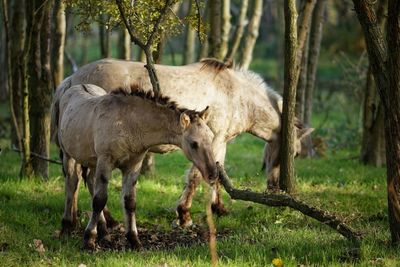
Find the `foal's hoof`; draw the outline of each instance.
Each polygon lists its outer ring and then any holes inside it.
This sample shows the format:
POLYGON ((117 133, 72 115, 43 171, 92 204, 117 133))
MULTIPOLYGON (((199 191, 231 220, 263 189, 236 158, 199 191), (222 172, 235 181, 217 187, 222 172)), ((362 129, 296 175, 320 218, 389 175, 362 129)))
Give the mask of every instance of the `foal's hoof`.
POLYGON ((126 233, 125 235, 128 241, 130 246, 133 250, 137 250, 139 251, 143 249, 143 247, 136 234, 132 233, 126 233))
POLYGON ((96 239, 96 235, 92 233, 89 231, 85 231, 84 236, 84 241, 83 248, 86 250, 94 251, 96 248, 96 242, 95 244, 96 239))
POLYGON ((224 216, 228 214, 228 212, 226 208, 225 208, 223 204, 212 204, 211 206, 212 212, 218 216, 224 216))
POLYGON ((71 220, 62 219, 61 226, 62 224, 62 226, 61 230, 60 235, 69 235, 76 229, 77 225, 77 223, 75 222, 69 221, 71 220))

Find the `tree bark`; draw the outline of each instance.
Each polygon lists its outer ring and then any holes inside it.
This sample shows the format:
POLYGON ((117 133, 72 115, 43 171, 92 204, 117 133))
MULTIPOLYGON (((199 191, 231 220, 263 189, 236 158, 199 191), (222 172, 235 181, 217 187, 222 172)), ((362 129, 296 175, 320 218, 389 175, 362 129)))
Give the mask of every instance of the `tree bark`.
POLYGON ((131 58, 131 42, 129 34, 125 27, 120 29, 119 28, 118 43, 118 58, 126 60, 130 60, 131 58))
POLYGON ((255 44, 256 41, 258 36, 262 12, 263 2, 262 0, 255 0, 254 3, 253 10, 253 14, 248 26, 246 35, 240 64, 242 68, 247 69, 249 68, 252 58, 252 56, 255 44))
POLYGON ((210 32, 208 40, 209 40, 209 56, 222 60, 221 45, 222 40, 221 39, 221 13, 222 5, 221 0, 211 0, 209 1, 210 5, 210 32))
POLYGON ((106 22, 106 15, 101 15, 103 23, 99 23, 99 37, 100 49, 100 53, 102 58, 106 58, 110 57, 110 30, 104 25, 106 22))
POLYGON ((259 193, 248 190, 240 190, 233 187, 231 181, 222 167, 218 164, 219 174, 219 178, 226 191, 232 199, 237 199, 261 204, 274 207, 289 207, 298 211, 309 217, 313 218, 330 227, 345 237, 351 240, 362 240, 362 235, 360 232, 356 231, 349 226, 340 218, 328 212, 309 205, 293 197, 289 194, 283 192, 277 193, 259 193))
MULTIPOLYGON (((195 45, 196 33, 192 26, 189 23, 186 28, 185 40, 183 56, 183 61, 184 65, 192 63, 195 61, 195 45)), ((193 11, 193 1, 195 0, 190 0, 189 2, 188 15, 192 13, 193 11)))
POLYGON ((296 100, 296 117, 299 118, 303 118, 304 116, 305 94, 305 89, 307 82, 308 56, 309 44, 308 40, 307 40, 303 50, 302 61, 301 61, 299 78, 297 87, 296 100))
POLYGON ((248 6, 248 0, 242 0, 240 10, 238 21, 236 27, 232 41, 232 43, 231 47, 227 56, 228 59, 232 59, 233 60, 239 47, 243 34, 243 29, 244 31, 246 17, 248 6))
POLYGON ((309 50, 307 68, 307 81, 305 91, 304 115, 303 122, 309 126, 311 125, 312 105, 314 87, 315 87, 316 74, 320 49, 321 42, 322 38, 323 22, 323 15, 325 11, 326 0, 317 0, 313 13, 312 23, 310 30, 309 50))
MULTIPOLYGON (((5 71, 0 72, 0 102, 4 102, 7 100, 9 88, 8 90, 8 64, 7 62, 8 58, 8 54, 9 52, 7 46, 5 34, 4 23, 2 23, 0 25, 0 51, 2 51, 2 53, 0 53, 0 63, 2 66, 6 66, 5 71)), ((4 15, 3 6, 4 5, 0 5, 1 12, 0 13, 0 21, 4 22, 3 13, 4 15)))
POLYGON ((17 1, 12 1, 11 11, 12 9, 10 31, 10 43, 12 39, 12 44, 10 44, 11 72, 12 88, 10 98, 11 101, 10 106, 11 113, 14 113, 15 117, 16 125, 13 122, 11 134, 11 142, 12 146, 16 146, 22 149, 21 141, 23 137, 23 113, 22 108, 23 86, 23 80, 25 79, 25 75, 20 71, 24 63, 24 59, 23 55, 24 51, 25 33, 25 17, 24 4, 22 4, 17 1))
POLYGON ((296 90, 299 72, 298 69, 299 68, 297 60, 298 48, 297 30, 296 21, 297 19, 296 0, 285 0, 284 3, 285 25, 285 65, 283 103, 281 140, 280 161, 280 189, 281 189, 289 193, 293 192, 295 188, 294 171, 294 139, 295 131, 294 126, 295 108, 296 90))
MULTIPOLYGON (((363 126, 361 151, 360 156, 360 160, 362 163, 379 167, 385 165, 386 157, 383 120, 384 121, 383 108, 379 100, 379 97, 377 93, 377 89, 374 81, 371 67, 368 68, 366 87, 364 92, 363 117, 363 126)), ((387 7, 388 3, 387 0, 379 1, 377 12, 378 25, 379 24, 382 31, 385 27, 387 12, 387 7)))
POLYGON ((52 69, 54 85, 56 88, 64 78, 64 54, 65 42, 66 26, 65 7, 65 3, 61 0, 55 0, 55 3, 53 11, 53 16, 54 26, 52 38, 52 69))
POLYGON ((222 18, 221 39, 221 59, 224 59, 227 54, 228 51, 229 35, 231 27, 230 18, 231 20, 230 7, 230 0, 222 0, 222 18))
MULTIPOLYGON (((53 90, 51 75, 50 62, 51 25, 51 12, 54 1, 44 0, 36 0, 34 12, 35 22, 32 26, 32 34, 30 46, 29 68, 30 72, 29 78, 30 104, 30 116, 31 134, 32 138, 31 143, 31 151, 47 158, 49 157, 50 137, 50 109, 53 90)), ((48 162, 38 158, 33 158, 32 163, 35 175, 48 179, 48 162)))
POLYGON ((392 244, 395 245, 400 245, 400 110, 397 106, 400 101, 400 3, 396 0, 388 0, 388 7, 387 32, 387 46, 382 33, 376 15, 371 2, 363 0, 353 0, 355 10, 363 30, 370 62, 379 94, 384 110, 384 118, 386 145, 387 183, 388 205, 388 213, 392 244))

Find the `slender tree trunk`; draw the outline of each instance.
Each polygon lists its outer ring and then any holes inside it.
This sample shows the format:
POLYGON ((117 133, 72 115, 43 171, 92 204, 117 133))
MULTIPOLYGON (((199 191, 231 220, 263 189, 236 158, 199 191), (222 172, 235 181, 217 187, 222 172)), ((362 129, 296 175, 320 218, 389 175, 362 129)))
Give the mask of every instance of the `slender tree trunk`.
MULTIPOLYGON (((1 66, 6 66, 5 71, 0 72, 0 102, 4 102, 7 100, 8 94, 8 65, 7 61, 8 55, 9 52, 7 47, 5 34, 4 23, 1 23, 0 26, 0 61, 1 66)), ((2 5, 0 5, 1 12, 0 13, 0 21, 4 22, 3 14, 4 14, 2 5)))
MULTIPOLYGON (((386 156, 383 121, 384 119, 382 106, 377 93, 377 89, 373 77, 372 69, 370 66, 368 69, 366 86, 364 94, 363 117, 363 132, 360 159, 361 163, 377 166, 384 166, 386 161, 386 156)), ((379 24, 382 31, 385 27, 385 23, 386 21, 388 1, 384 0, 379 2, 377 13, 378 24, 379 24)))
MULTIPOLYGON (((99 24, 99 35, 100 49, 100 53, 102 58, 106 58, 110 57, 110 31, 105 25, 101 24, 99 24)), ((103 24, 104 23, 106 23, 106 19, 107 19, 105 15, 102 15, 103 24)))
POLYGON ((386 145, 387 183, 388 205, 388 213, 392 244, 396 245, 400 245, 400 110, 397 105, 400 101, 400 2, 396 0, 388 0, 387 38, 387 46, 382 33, 376 15, 371 2, 363 0, 353 0, 355 10, 365 35, 365 39, 370 62, 379 94, 384 110, 384 118, 386 145))
POLYGON ((246 17, 248 6, 248 0, 242 0, 240 10, 238 21, 236 27, 232 41, 232 44, 228 54, 227 57, 228 58, 233 60, 239 47, 243 34, 243 29, 244 31, 246 17))
POLYGON ((231 27, 230 18, 231 20, 230 7, 230 0, 222 0, 222 18, 221 39, 221 59, 222 59, 226 56, 228 51, 229 35, 231 27))
POLYGON ((313 13, 312 22, 310 30, 309 50, 307 68, 307 81, 305 91, 304 115, 303 122, 307 125, 311 126, 312 104, 314 87, 315 87, 316 74, 320 49, 321 42, 322 38, 323 20, 323 16, 325 9, 326 4, 326 0, 317 0, 313 13))
MULTIPOLYGON (((204 58, 208 57, 209 53, 209 49, 210 45, 209 42, 209 38, 204 38, 202 43, 200 39, 200 46, 199 51, 198 58, 199 62, 202 58, 204 58)), ((206 22, 210 22, 210 18, 211 14, 210 8, 212 0, 206 0, 205 9, 203 15, 203 21, 206 22)), ((206 35, 209 36, 210 34, 209 30, 206 26, 205 31, 206 35)), ((197 0, 193 0, 195 1, 197 0)))
MULTIPOLYGON (((24 47, 19 59, 18 66, 18 76, 21 77, 22 103, 22 119, 23 123, 22 140, 22 162, 21 166, 20 175, 22 177, 32 178, 34 173, 33 169, 31 156, 30 149, 31 142, 30 121, 29 113, 30 109, 29 96, 28 79, 27 64, 30 52, 31 38, 33 34, 32 28, 35 23, 36 16, 35 15, 35 6, 33 1, 27 1, 24 8, 26 12, 25 16, 26 18, 26 35, 24 41, 24 47)), ((22 9, 20 4, 16 9, 22 9)))
MULTIPOLYGON (((32 33, 29 64, 30 74, 29 81, 30 99, 30 112, 31 134, 32 138, 31 143, 31 151, 32 151, 44 157, 49 157, 50 135, 50 109, 53 90, 51 75, 50 62, 51 25, 51 12, 54 1, 44 0, 35 0, 35 22, 32 26, 32 33)), ((32 163, 35 175, 48 179, 48 162, 36 157, 32 159, 32 163)))
POLYGON ((296 117, 299 118, 303 118, 304 116, 305 94, 305 89, 307 82, 308 56, 309 44, 308 40, 307 40, 303 50, 302 61, 301 60, 299 79, 297 87, 296 100, 296 117))
MULTIPOLYGON (((184 65, 192 63, 195 61, 195 47, 196 33, 192 26, 189 23, 186 28, 185 40, 183 56, 183 61, 184 65)), ((193 1, 195 0, 190 0, 189 2, 188 15, 189 15, 194 12, 193 11, 193 1)))
POLYGON ((55 3, 53 11, 53 16, 54 26, 52 38, 52 69, 54 85, 55 87, 60 84, 64 77, 64 56, 65 40, 66 28, 65 7, 65 3, 61 0, 55 0, 55 3))
POLYGON ((281 141, 282 146, 280 152, 280 188, 291 194, 295 190, 294 169, 294 139, 295 131, 294 127, 295 109, 296 90, 298 78, 298 52, 297 47, 298 45, 296 19, 297 20, 296 0, 284 0, 285 32, 285 72, 283 102, 281 141))
POLYGON ((262 12, 263 2, 262 0, 254 0, 253 13, 252 17, 249 23, 247 30, 247 32, 244 43, 243 51, 240 64, 242 68, 247 69, 249 68, 252 58, 253 50, 258 36, 262 12))
POLYGON ((12 1, 11 11, 12 10, 10 30, 10 42, 12 41, 10 46, 11 70, 12 88, 10 98, 11 101, 10 106, 11 112, 14 113, 16 124, 13 122, 11 134, 11 145, 19 147, 22 151, 21 140, 23 137, 23 112, 22 114, 23 80, 25 75, 21 72, 21 68, 24 63, 23 52, 24 54, 25 30, 25 19, 24 4, 17 1, 12 1))
POLYGON ((130 60, 131 58, 131 42, 129 34, 125 27, 120 29, 119 28, 118 43, 118 58, 126 60, 130 60))
POLYGON ((210 2, 209 0, 210 6, 210 23, 209 46, 209 56, 219 59, 222 59, 221 38, 221 15, 222 5, 221 0, 211 0, 210 2))

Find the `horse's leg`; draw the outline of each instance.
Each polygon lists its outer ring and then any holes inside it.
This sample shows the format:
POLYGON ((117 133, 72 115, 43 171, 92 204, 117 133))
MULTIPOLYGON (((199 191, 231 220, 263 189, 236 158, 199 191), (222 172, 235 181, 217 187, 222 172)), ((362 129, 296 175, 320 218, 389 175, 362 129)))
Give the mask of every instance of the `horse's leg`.
MULTIPOLYGON (((227 214, 227 211, 223 204, 221 196, 221 189, 220 191, 221 186, 217 177, 217 180, 212 187, 212 203, 211 207, 213 212, 214 213, 220 216, 227 214)), ((221 164, 222 165, 224 165, 224 163, 226 152, 226 143, 224 142, 213 142, 213 151, 215 156, 215 160, 221 164)))
POLYGON ((138 233, 136 223, 135 213, 136 209, 136 188, 137 178, 139 175, 139 171, 127 171, 129 172, 124 172, 123 176, 122 193, 122 199, 124 208, 125 226, 125 235, 130 244, 133 249, 141 249, 141 244, 138 237, 138 233))
POLYGON ((192 204, 192 200, 196 189, 200 182, 202 176, 199 170, 193 165, 192 166, 186 178, 186 183, 184 191, 181 196, 178 202, 177 208, 176 209, 177 217, 176 225, 183 227, 188 227, 193 224, 189 210, 192 204))
POLYGON ((267 179, 267 189, 272 190, 279 190, 279 179, 280 171, 279 158, 280 150, 279 139, 277 140, 271 141, 270 143, 266 143, 264 150, 264 158, 265 168, 267 179))
MULTIPOLYGON (((95 242, 97 234, 97 227, 99 220, 105 220, 102 212, 106 204, 108 195, 107 194, 108 184, 110 176, 111 178, 112 166, 111 159, 107 157, 103 156, 98 158, 95 176, 94 196, 92 202, 92 215, 90 220, 85 230, 84 237, 84 247, 90 249, 95 249, 95 242)), ((104 229, 104 234, 106 235, 108 229, 104 229)))
POLYGON ((63 155, 63 170, 65 178, 65 205, 64 212, 62 220, 62 227, 61 234, 70 233, 77 225, 77 209, 79 185, 80 181, 79 177, 81 170, 81 166, 73 159, 67 155, 63 155))

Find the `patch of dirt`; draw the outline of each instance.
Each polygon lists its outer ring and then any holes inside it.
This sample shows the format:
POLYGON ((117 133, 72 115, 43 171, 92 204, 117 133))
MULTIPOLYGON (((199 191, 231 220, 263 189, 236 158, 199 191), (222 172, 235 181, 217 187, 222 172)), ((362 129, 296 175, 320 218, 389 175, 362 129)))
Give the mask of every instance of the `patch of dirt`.
MULTIPOLYGON (((138 226, 138 231, 139 239, 142 245, 142 250, 171 250, 178 246, 188 247, 200 244, 204 244, 208 243, 209 237, 208 227, 204 226, 196 225, 189 228, 174 228, 166 230, 154 225, 138 226)), ((97 242, 97 251, 123 251, 131 249, 125 237, 123 225, 121 225, 113 229, 109 229, 111 240, 101 240, 97 242)), ((225 229, 217 230, 217 241, 226 238, 230 233, 230 231, 225 229)), ((83 228, 77 232, 74 232, 73 235, 78 236, 82 239, 84 230, 83 228)))

